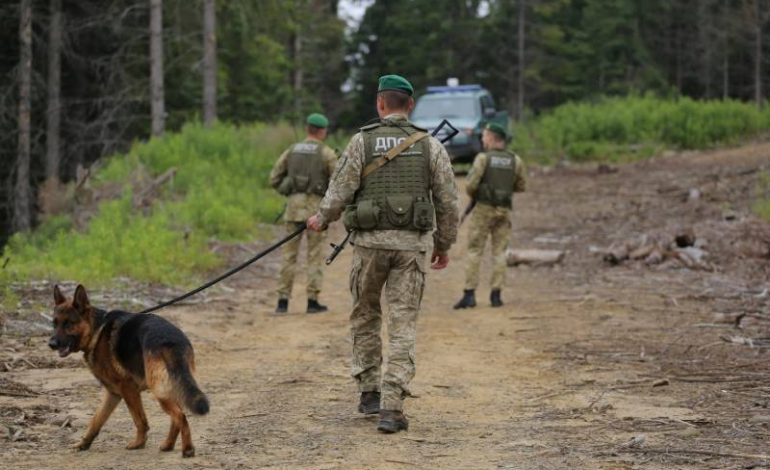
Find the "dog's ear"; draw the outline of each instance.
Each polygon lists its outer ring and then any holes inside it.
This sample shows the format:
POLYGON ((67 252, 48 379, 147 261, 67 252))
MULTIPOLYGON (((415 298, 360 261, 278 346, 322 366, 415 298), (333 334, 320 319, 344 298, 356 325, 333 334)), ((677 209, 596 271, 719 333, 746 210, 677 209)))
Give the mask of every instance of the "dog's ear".
POLYGON ((84 313, 90 305, 88 297, 85 288, 79 284, 76 289, 73 300, 73 307, 80 313, 84 313))
POLYGON ((60 305, 66 302, 66 298, 61 291, 58 285, 54 285, 54 301, 56 306, 60 305))

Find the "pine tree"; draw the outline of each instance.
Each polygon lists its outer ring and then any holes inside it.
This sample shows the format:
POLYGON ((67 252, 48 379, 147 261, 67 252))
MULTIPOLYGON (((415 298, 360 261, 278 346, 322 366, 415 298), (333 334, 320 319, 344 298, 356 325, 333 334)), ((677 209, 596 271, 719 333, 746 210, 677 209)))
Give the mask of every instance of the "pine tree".
POLYGON ((32 0, 21 0, 20 5, 19 26, 20 59, 18 76, 19 86, 18 143, 14 208, 14 230, 19 231, 26 231, 30 229, 32 224, 31 205, 30 167, 31 157, 30 149, 31 117, 32 44, 32 0))

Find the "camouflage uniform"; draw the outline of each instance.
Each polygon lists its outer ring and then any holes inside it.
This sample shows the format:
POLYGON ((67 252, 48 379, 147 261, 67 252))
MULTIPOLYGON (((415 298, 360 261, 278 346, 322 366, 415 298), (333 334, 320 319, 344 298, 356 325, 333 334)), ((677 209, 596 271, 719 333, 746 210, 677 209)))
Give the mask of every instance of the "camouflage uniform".
MULTIPOLYGON (((428 137, 430 190, 435 211, 437 231, 378 230, 356 231, 351 239, 355 247, 350 279, 353 307, 350 318, 353 343, 352 373, 361 392, 381 391, 380 408, 387 410, 402 410, 404 397, 408 394, 408 386, 415 373, 415 348, 416 322, 424 288, 426 268, 426 252, 446 253, 456 240, 458 219, 457 199, 458 195, 450 160, 442 144, 433 137, 428 137), (381 338, 382 311, 380 301, 383 285, 390 309, 387 319, 388 327, 388 355, 383 362, 381 338)), ((354 201, 357 190, 361 187, 363 170, 366 160, 364 140, 361 132, 352 138, 341 159, 320 207, 320 220, 324 224, 337 220, 346 206, 354 201)), ((406 117, 399 115, 392 115, 385 118, 400 123, 406 122, 406 117)))
MULTIPOLYGON (((326 236, 324 232, 306 231, 307 245, 307 296, 309 300, 317 300, 322 284, 323 249, 326 236)), ((292 232, 311 215, 316 212, 322 197, 312 193, 295 193, 288 196, 283 217, 287 234, 292 232)), ((296 265, 302 237, 300 235, 283 246, 283 263, 280 271, 278 287, 279 298, 290 299, 294 278, 296 265)), ((270 185, 276 189, 286 177, 288 170, 288 159, 291 147, 279 157, 270 174, 270 185)), ((325 144, 321 152, 327 175, 333 174, 337 159, 335 152, 325 144)), ((308 138, 303 142, 318 142, 312 138, 308 138)))
MULTIPOLYGON (((504 283, 505 269, 505 251, 507 247, 511 228, 511 207, 497 207, 479 202, 473 211, 469 222, 465 290, 475 290, 479 283, 479 268, 488 234, 491 238, 491 250, 493 265, 491 284, 492 289, 500 289, 504 283)), ((467 178, 466 191, 471 197, 475 197, 478 188, 486 171, 489 159, 487 153, 479 153, 476 157, 467 178)), ((526 175, 523 163, 520 158, 516 155, 513 188, 513 192, 523 192, 526 188, 526 175)))

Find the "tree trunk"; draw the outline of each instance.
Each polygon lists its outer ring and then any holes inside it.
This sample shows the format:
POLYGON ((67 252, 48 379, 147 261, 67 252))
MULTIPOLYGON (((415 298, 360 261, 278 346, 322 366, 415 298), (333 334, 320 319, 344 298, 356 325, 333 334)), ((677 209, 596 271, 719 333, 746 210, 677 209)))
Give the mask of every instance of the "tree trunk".
POLYGON ((162 0, 150 0, 150 66, 151 70, 150 85, 151 112, 152 120, 151 128, 153 137, 163 135, 165 128, 164 78, 163 67, 163 25, 162 0))
POLYGON ((762 103, 762 62, 763 56, 762 31, 763 15, 760 6, 760 0, 754 0, 754 5, 755 9, 754 13, 755 19, 755 68, 754 72, 755 86, 755 102, 757 107, 761 107, 762 103))
POLYGON ((676 37, 675 43, 676 41, 675 74, 676 86, 679 93, 682 94, 683 82, 683 62, 682 57, 683 53, 682 26, 677 24, 675 37, 676 37))
POLYGON ((703 2, 698 2, 698 33, 699 41, 703 48, 701 56, 703 61, 702 66, 704 81, 704 95, 706 99, 712 99, 712 67, 713 45, 712 37, 713 33, 713 22, 709 10, 710 4, 703 2))
POLYGON ((524 109, 524 96, 525 92, 524 88, 525 56, 525 30, 526 0, 518 0, 518 72, 517 81, 517 109, 516 116, 517 120, 521 122, 524 116, 523 107, 524 109))
POLYGON ((13 223, 15 231, 28 231, 31 226, 31 211, 30 202, 31 198, 30 175, 30 113, 32 58, 32 0, 20 0, 20 27, 19 31, 20 49, 19 80, 18 148, 18 155, 15 190, 13 223))
POLYGON ((55 185, 59 182, 60 156, 61 90, 61 59, 62 37, 62 0, 50 0, 50 22, 48 52, 48 94, 46 140, 47 146, 45 171, 46 179, 55 185))
POLYGON ((301 31, 298 29, 294 34, 292 47, 293 47, 294 68, 293 79, 294 107, 295 119, 301 119, 302 105, 303 71, 302 62, 303 58, 301 54, 302 50, 302 40, 301 31))
POLYGON ((723 19, 722 27, 723 49, 723 65, 722 96, 725 100, 729 98, 729 37, 731 29, 728 25, 730 9, 729 0, 723 0, 723 9, 722 13, 723 19))
POLYGON ((203 68, 203 119, 205 127, 210 127, 217 118, 217 84, 216 79, 217 67, 216 46, 217 48, 216 31, 216 21, 215 0, 204 0, 204 16, 203 20, 204 26, 204 45, 203 68))
POLYGON ((724 56, 723 71, 723 89, 722 96, 725 100, 729 98, 729 58, 726 52, 724 56))

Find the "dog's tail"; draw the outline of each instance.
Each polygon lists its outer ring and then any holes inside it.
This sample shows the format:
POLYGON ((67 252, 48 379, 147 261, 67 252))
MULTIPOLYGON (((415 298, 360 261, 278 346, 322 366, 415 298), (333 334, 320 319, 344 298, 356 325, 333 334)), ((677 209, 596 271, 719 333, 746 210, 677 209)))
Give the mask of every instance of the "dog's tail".
POLYGON ((192 364, 192 355, 190 350, 189 361, 184 357, 177 357, 173 367, 169 367, 169 371, 172 379, 177 386, 175 388, 179 396, 181 402, 193 413, 199 415, 204 415, 208 413, 210 408, 208 399, 204 393, 200 390, 192 374, 191 368, 192 364))

